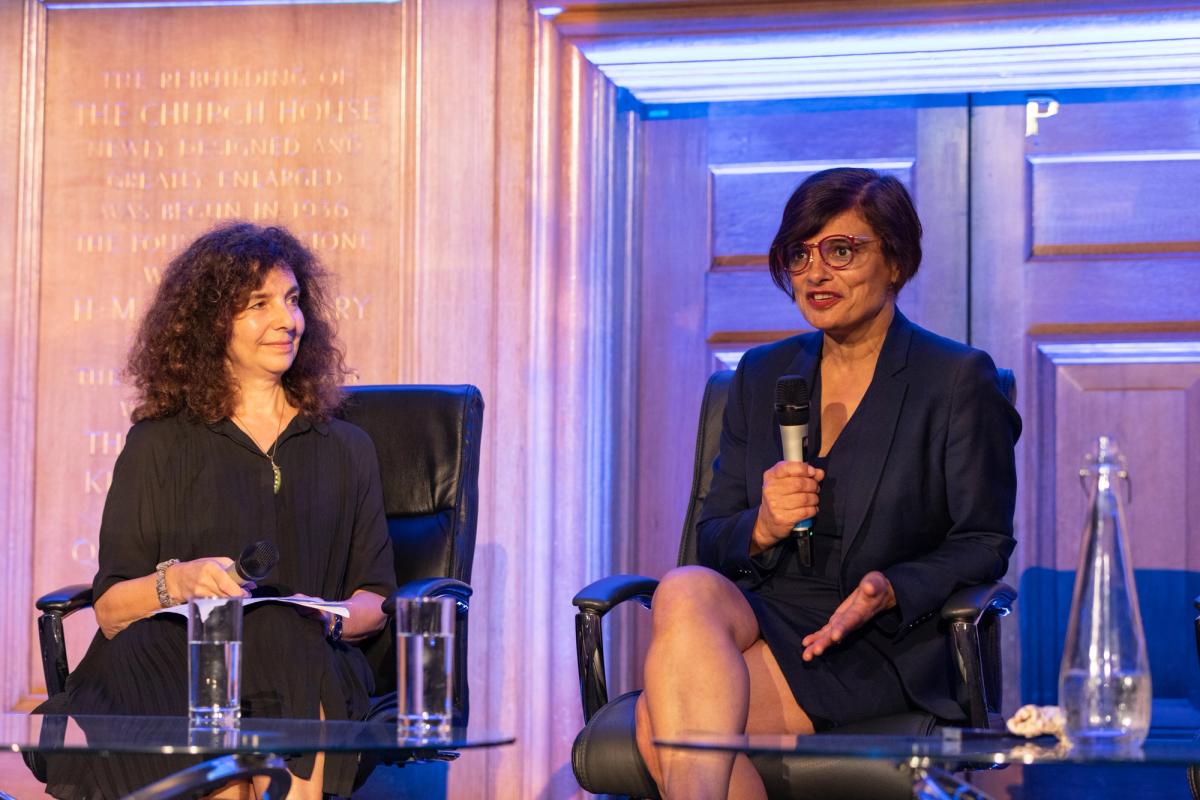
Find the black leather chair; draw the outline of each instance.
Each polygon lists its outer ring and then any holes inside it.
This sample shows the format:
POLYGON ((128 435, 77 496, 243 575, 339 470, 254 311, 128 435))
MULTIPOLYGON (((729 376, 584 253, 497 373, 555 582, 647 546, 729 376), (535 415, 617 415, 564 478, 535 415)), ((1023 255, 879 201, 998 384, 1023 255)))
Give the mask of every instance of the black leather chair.
MULTIPOLYGON (((385 607, 393 608, 395 596, 452 596, 458 603, 453 701, 455 724, 465 724, 470 710, 467 677, 467 617, 478 512, 478 475, 484 404, 479 390, 473 386, 409 386, 354 386, 341 416, 369 433, 378 453, 388 528, 393 546, 398 591, 385 607)), ((69 674, 62 619, 92 603, 91 585, 79 584, 48 593, 37 600, 39 640, 47 689, 51 695, 62 690, 69 674)), ((390 622, 382 633, 361 644, 375 674, 380 701, 374 708, 383 717, 394 707, 396 668, 394 624, 390 622)))
MULTIPOLYGON (((577 653, 585 726, 574 742, 571 764, 581 788, 594 793, 658 799, 659 793, 636 747, 634 708, 640 689, 609 700, 602 645, 604 615, 621 603, 632 599, 649 609, 658 580, 640 576, 618 575, 596 581, 575 595, 577 653)), ((953 594, 940 612, 950 638, 962 685, 960 699, 972 728, 1000 726, 1001 680, 998 618, 1009 613, 1017 592, 1002 582, 967 587, 953 594)), ((912 798, 912 775, 886 761, 838 758, 756 756, 752 758, 771 797, 808 798, 912 798)), ((705 389, 697 438, 693 483, 678 556, 678 565, 697 564, 696 523, 710 483, 732 371, 719 371, 711 376, 705 389)), ((914 712, 861 722, 833 729, 829 733, 922 735, 932 733, 942 722, 928 714, 914 712)), ((1015 396, 1015 379, 1010 370, 999 370, 1001 388, 1012 401, 1015 396)))

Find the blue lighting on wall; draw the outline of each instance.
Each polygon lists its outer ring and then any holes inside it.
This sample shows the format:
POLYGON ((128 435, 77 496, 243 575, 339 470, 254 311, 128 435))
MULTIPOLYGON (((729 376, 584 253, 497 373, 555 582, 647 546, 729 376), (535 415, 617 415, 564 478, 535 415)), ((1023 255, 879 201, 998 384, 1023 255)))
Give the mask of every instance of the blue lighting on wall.
POLYGON ((874 96, 1188 84, 1200 82, 1200 13, 1194 9, 1168 12, 1046 16, 1029 19, 982 19, 929 24, 882 24, 863 11, 851 24, 837 25, 825 21, 803 28, 770 30, 584 38, 576 42, 587 58, 614 83, 631 91, 643 104, 656 104, 851 96, 874 96))

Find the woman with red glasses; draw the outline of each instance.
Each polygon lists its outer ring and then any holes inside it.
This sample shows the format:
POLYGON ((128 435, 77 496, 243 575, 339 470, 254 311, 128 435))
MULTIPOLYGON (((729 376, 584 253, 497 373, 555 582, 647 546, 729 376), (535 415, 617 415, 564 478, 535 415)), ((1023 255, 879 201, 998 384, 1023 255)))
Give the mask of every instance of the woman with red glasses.
POLYGON ((901 182, 867 169, 839 168, 811 175, 791 195, 769 254, 772 277, 816 331, 748 351, 732 379, 712 484, 697 525, 700 566, 679 568, 665 575, 653 599, 653 632, 637 714, 638 747, 665 798, 764 798, 763 782, 746 756, 653 747, 652 740, 690 731, 804 734, 868 718, 920 709, 950 722, 966 718, 950 684, 950 654, 934 613, 958 587, 1001 578, 1014 545, 1012 526, 1016 489, 1014 451, 1021 420, 999 388, 996 369, 986 353, 935 335, 908 321, 895 306, 898 293, 920 266, 921 224, 901 182), (784 461, 774 406, 777 380, 784 375, 802 376, 812 392, 807 461, 784 461), (812 519, 811 535, 795 536, 793 526, 812 519))

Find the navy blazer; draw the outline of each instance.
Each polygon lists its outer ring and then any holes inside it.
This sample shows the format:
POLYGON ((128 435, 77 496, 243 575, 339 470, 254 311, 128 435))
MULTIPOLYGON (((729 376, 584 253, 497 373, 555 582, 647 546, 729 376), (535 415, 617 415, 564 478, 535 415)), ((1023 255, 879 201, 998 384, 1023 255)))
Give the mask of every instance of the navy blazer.
MULTIPOLYGON (((1015 543, 1012 527, 1016 492, 1014 447, 1021 430, 1021 419, 999 387, 995 365, 986 353, 931 333, 911 323, 897 310, 880 353, 869 394, 855 414, 873 410, 861 423, 854 473, 840 485, 849 510, 842 536, 841 588, 843 598, 872 570, 884 572, 894 588, 898 606, 874 618, 867 633, 895 665, 910 696, 927 711, 949 721, 965 717, 954 693, 953 667, 945 635, 937 629, 937 612, 952 592, 961 587, 1002 578, 1015 543)), ((813 387, 821 354, 822 334, 816 331, 752 349, 743 358, 731 383, 712 483, 698 522, 698 560, 752 591, 773 568, 780 545, 753 559, 748 552, 761 498, 762 474, 783 457, 774 404, 776 380, 783 374, 803 375, 813 387)))

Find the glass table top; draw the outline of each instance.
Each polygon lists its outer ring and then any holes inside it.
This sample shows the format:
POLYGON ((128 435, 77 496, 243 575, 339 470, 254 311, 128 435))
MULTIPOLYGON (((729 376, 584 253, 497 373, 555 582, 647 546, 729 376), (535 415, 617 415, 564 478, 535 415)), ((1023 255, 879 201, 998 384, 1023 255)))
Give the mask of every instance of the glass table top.
POLYGON ((190 728, 186 717, 140 716, 34 715, 0 712, 0 747, 15 752, 93 752, 175 754, 296 753, 323 751, 438 751, 500 746, 514 743, 514 735, 472 725, 451 729, 449 734, 418 737, 399 734, 396 725, 378 722, 245 718, 237 729, 190 728))
POLYGON ((858 735, 826 733, 803 736, 787 735, 732 735, 692 733, 654 740, 660 746, 757 754, 838 756, 925 762, 1008 764, 1133 763, 1167 765, 1200 764, 1200 731, 1154 731, 1140 748, 1074 747, 1058 742, 1052 735, 1030 739, 990 730, 946 729, 943 733, 924 737, 908 736, 858 735))

